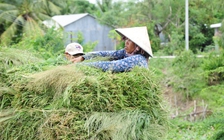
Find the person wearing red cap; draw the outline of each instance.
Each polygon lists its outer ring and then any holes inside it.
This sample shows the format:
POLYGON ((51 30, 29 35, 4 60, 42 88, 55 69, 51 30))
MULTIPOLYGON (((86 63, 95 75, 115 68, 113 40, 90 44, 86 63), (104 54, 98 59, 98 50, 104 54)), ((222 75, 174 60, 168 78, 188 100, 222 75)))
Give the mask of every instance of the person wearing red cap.
POLYGON ((148 68, 148 61, 149 57, 153 57, 151 47, 147 30, 148 29, 144 26, 145 27, 138 27, 126 28, 116 29, 115 31, 122 36, 122 37, 125 41, 125 45, 124 49, 119 50, 115 51, 105 51, 93 53, 86 54, 73 59, 72 61, 75 63, 82 62, 82 64, 102 69, 104 71, 121 72, 130 71, 133 67, 138 66, 148 68), (105 57, 110 57, 111 59, 110 60, 112 61, 104 61, 90 62, 86 62, 84 61, 98 56, 105 57))

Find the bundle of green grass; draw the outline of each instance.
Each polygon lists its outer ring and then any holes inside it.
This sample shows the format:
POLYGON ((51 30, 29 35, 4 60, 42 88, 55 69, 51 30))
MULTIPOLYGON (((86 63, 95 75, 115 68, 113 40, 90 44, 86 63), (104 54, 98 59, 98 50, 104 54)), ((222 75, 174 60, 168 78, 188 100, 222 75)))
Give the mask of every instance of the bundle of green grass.
POLYGON ((105 140, 136 139, 151 140, 162 139, 166 136, 167 124, 167 115, 163 105, 163 101, 161 97, 161 91, 153 71, 138 67, 134 68, 131 72, 119 73, 103 72, 97 69, 85 66, 71 64, 73 65, 55 66, 41 72, 29 73, 22 73, 10 86, 14 92, 6 92, 0 95, 1 104, 0 121, 0 139, 59 139, 94 139, 105 140))

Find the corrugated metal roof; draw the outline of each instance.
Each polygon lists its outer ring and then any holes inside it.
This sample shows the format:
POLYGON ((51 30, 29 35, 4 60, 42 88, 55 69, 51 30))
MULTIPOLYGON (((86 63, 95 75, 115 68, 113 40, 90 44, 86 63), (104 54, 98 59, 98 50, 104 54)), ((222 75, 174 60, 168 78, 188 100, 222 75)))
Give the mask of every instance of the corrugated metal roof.
POLYGON ((221 27, 221 23, 216 23, 218 24, 214 24, 210 25, 210 28, 216 28, 221 27))
POLYGON ((66 15, 61 15, 53 16, 52 19, 54 20, 63 27, 64 27, 69 24, 78 20, 88 15, 88 13, 82 13, 84 14, 80 14, 66 15))

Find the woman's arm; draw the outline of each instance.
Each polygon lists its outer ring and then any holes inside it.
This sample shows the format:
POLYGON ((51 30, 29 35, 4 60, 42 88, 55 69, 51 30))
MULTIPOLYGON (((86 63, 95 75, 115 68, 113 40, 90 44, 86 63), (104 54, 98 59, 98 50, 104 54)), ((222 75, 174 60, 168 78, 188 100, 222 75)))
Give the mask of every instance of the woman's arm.
POLYGON ((122 72, 126 71, 130 71, 133 67, 138 66, 139 66, 143 67, 148 68, 147 60, 141 55, 133 55, 135 56, 128 57, 123 59, 111 61, 106 61, 90 62, 86 62, 80 63, 78 64, 82 64, 98 68, 102 69, 104 71, 122 72))
POLYGON ((124 49, 120 50, 114 51, 104 51, 92 53, 88 53, 88 54, 81 56, 86 60, 88 60, 98 56, 105 57, 109 57, 113 60, 116 60, 121 59, 125 57, 125 53, 126 54, 124 49))
POLYGON ((104 51, 92 53, 88 53, 88 54, 77 57, 72 59, 71 62, 75 63, 85 61, 83 60, 88 60, 98 56, 105 57, 110 57, 111 60, 115 60, 122 59, 125 57, 126 57, 126 53, 124 49, 116 51, 104 51))

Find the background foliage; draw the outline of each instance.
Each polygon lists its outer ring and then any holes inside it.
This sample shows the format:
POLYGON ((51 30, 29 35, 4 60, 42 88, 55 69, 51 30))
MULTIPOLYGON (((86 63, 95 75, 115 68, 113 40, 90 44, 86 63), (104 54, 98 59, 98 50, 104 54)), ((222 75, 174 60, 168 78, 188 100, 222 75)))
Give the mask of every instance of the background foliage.
MULTIPOLYGON (((1 37, 1 42, 5 45, 18 42, 26 35, 30 36, 35 35, 31 33, 33 32, 37 33, 37 28, 40 34, 47 31, 42 28, 41 21, 48 19, 52 16, 60 14, 62 15, 67 14, 85 13, 87 12, 96 17, 100 23, 110 25, 116 28, 124 27, 143 26, 141 25, 147 26, 153 50, 156 52, 163 49, 166 54, 173 54, 180 53, 184 48, 183 44, 184 40, 185 22, 185 1, 183 0, 175 1, 177 0, 144 0, 140 1, 134 0, 128 0, 128 2, 108 0, 97 0, 95 5, 87 1, 73 0, 67 0, 63 1, 57 0, 15 0, 0 0, 0 26, 2 27, 0 31, 1 37), (166 46, 161 46, 160 42, 167 44, 166 46)), ((214 30, 210 28, 210 24, 221 23, 224 17, 223 13, 224 5, 222 1, 214 0, 212 3, 208 0, 191 0, 189 3, 189 26, 190 32, 189 36, 190 42, 190 49, 195 53, 207 50, 214 46, 213 40, 214 30)))
MULTIPOLYGON (((149 109, 146 102, 143 103, 136 100, 131 104, 132 99, 140 98, 131 92, 126 93, 132 98, 126 98, 121 95, 118 97, 114 95, 109 96, 99 95, 99 91, 104 91, 109 93, 108 84, 111 84, 113 91, 130 88, 127 84, 135 83, 136 88, 137 86, 136 79, 131 76, 140 73, 133 73, 115 76, 110 73, 98 75, 101 72, 91 69, 85 68, 84 73, 91 77, 85 78, 85 82, 80 80, 79 86, 85 87, 84 84, 88 84, 89 89, 82 89, 88 91, 85 96, 92 99, 87 101, 83 96, 77 96, 70 94, 74 91, 79 92, 78 88, 72 89, 73 85, 62 84, 57 86, 62 81, 52 80, 57 83, 46 81, 48 85, 40 82, 46 80, 36 73, 45 73, 46 78, 51 76, 45 71, 56 68, 60 65, 68 65, 63 55, 64 51, 62 31, 57 31, 53 29, 47 29, 40 23, 44 20, 58 14, 71 14, 87 12, 94 16, 103 24, 107 24, 111 25, 115 28, 122 27, 147 26, 153 51, 155 56, 168 55, 174 55, 178 57, 171 59, 167 59, 153 58, 149 60, 150 74, 143 71, 143 78, 150 76, 148 83, 152 86, 155 92, 160 92, 165 96, 172 96, 166 105, 172 107, 166 112, 170 113, 169 122, 169 133, 164 133, 166 132, 160 124, 167 124, 165 123, 160 123, 154 127, 157 136, 162 136, 167 135, 165 139, 190 139, 207 139, 216 140, 223 139, 224 131, 223 108, 224 53, 223 54, 224 35, 223 23, 224 11, 224 3, 219 0, 193 0, 189 1, 190 41, 190 51, 184 51, 185 0, 140 0, 142 1, 128 0, 127 2, 108 0, 98 0, 96 5, 92 4, 87 1, 73 0, 0 0, 0 32, 1 36, 0 55, 0 109, 1 137, 14 139, 13 136, 25 139, 28 137, 33 138, 38 135, 40 139, 48 138, 67 139, 84 139, 87 137, 107 139, 114 138, 132 132, 135 129, 126 129, 122 130, 113 126, 109 123, 116 118, 113 123, 123 125, 124 120, 129 126, 139 125, 134 134, 129 136, 133 138, 145 137, 154 139, 159 138, 148 133, 144 135, 140 133, 139 128, 143 128, 143 124, 151 119, 146 114, 145 110, 149 109), (85 103, 93 109, 104 109, 108 111, 119 109, 124 107, 128 110, 134 106, 144 110, 145 111, 135 111, 116 113, 96 113, 90 114, 80 111, 81 109, 86 110, 90 109, 80 105, 85 103), (207 111, 206 116, 198 115, 193 120, 189 119, 189 115, 194 111, 194 107, 190 105, 195 101, 199 102, 199 108, 206 106, 207 111), (210 28, 211 24, 223 22, 218 37, 213 37, 215 30, 210 28), (35 80, 35 73, 37 77, 36 83, 37 87, 27 84, 31 74, 35 80), (116 84, 126 79, 126 84, 121 84, 123 88, 117 88, 116 84), (219 51, 214 51, 215 47, 214 41, 218 41, 219 47, 219 51), (96 82, 99 80, 108 78, 112 78, 107 82, 96 82), (178 97, 177 103, 169 102, 174 97, 178 97), (91 104, 91 102, 97 102, 100 100, 104 104, 91 104), (89 135, 84 127, 94 132, 89 135), (76 102, 70 99, 79 99, 81 102, 76 102), (63 95, 53 94, 63 91, 63 95), (198 57, 197 54, 203 54, 204 57, 198 57), (99 85, 106 86, 100 90, 99 85), (75 110, 72 109, 72 105, 76 106, 75 110), (92 74, 99 76, 95 78, 92 74), (177 116, 175 112, 180 111, 177 116), (102 119, 98 116, 104 116, 102 119), (81 119, 85 118, 86 122, 81 119)), ((84 46, 85 51, 91 51, 96 42, 90 42, 86 44, 82 44, 82 35, 80 34, 76 40, 84 46)), ((160 112, 157 110, 147 112, 156 118, 160 112)), ((151 127, 144 125, 144 132, 148 131, 153 132, 151 127)), ((61 74, 66 71, 72 73, 74 69, 68 69, 64 68, 61 74)), ((110 37, 119 40, 112 30, 110 37)), ((118 50, 124 46, 123 41, 117 47, 118 50)), ((158 103, 156 101, 156 106, 161 111, 158 103)), ((145 99, 145 93, 141 98, 145 99)), ((143 84, 139 86, 148 86, 143 84)), ((58 68, 59 71, 63 69, 58 68)))

